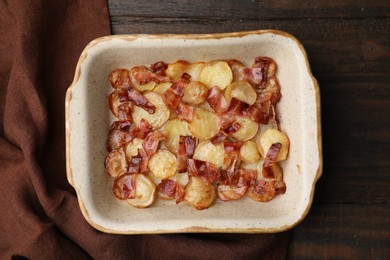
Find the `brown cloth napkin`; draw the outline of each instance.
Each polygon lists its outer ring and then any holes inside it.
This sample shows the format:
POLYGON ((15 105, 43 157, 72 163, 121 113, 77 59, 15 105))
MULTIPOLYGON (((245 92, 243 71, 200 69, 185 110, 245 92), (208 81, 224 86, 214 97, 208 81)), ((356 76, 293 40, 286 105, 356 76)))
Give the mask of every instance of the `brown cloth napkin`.
POLYGON ((106 0, 65 1, 57 0, 14 1, 0 0, 0 214, 0 259, 23 257, 34 259, 80 259, 85 258, 108 259, 253 259, 265 258, 284 259, 286 255, 290 232, 265 235, 219 234, 136 235, 112 235, 99 232, 87 224, 80 211, 74 189, 67 183, 65 167, 64 102, 66 89, 71 83, 78 57, 87 43, 97 37, 110 34, 110 26, 106 0))

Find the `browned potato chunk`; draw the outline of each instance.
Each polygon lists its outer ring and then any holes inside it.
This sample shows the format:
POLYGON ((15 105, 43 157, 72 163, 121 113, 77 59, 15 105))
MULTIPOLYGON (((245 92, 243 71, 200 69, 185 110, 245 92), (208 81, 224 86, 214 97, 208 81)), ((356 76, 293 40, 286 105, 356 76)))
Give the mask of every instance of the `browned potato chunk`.
POLYGON ((242 81, 244 79, 242 71, 245 67, 244 64, 238 61, 233 59, 234 60, 229 60, 228 63, 231 68, 233 75, 233 81, 242 81))
POLYGON ((180 78, 184 72, 184 71, 189 64, 187 61, 179 60, 175 62, 168 65, 167 69, 165 71, 166 75, 174 80, 176 80, 180 78))
POLYGON ((152 125, 154 129, 157 129, 165 123, 168 119, 170 115, 170 110, 166 107, 165 103, 164 103, 161 95, 153 92, 152 92, 144 94, 145 98, 149 100, 156 108, 155 112, 152 114, 150 114, 142 108, 135 105, 134 104, 132 108, 133 110, 132 115, 133 119, 136 124, 139 124, 142 118, 146 120, 150 124, 152 125))
POLYGON ((208 64, 203 68, 200 74, 199 81, 200 81, 205 84, 208 88, 213 88, 211 87, 217 86, 222 90, 223 90, 231 83, 233 79, 233 75, 231 69, 227 63, 223 61, 216 61, 208 64))
POLYGON ((214 187, 212 184, 206 184, 200 177, 192 176, 191 175, 190 180, 185 189, 185 196, 184 200, 189 204, 199 210, 205 209, 211 206, 215 199, 216 195, 214 187))
POLYGON ((167 150, 158 150, 151 158, 148 165, 149 169, 153 175, 157 178, 162 179, 168 178, 175 175, 177 167, 177 161, 176 156, 167 150))
POLYGON ((105 163, 105 167, 107 171, 107 172, 111 177, 116 178, 123 174, 127 171, 128 164, 126 160, 126 156, 122 148, 116 150, 114 150, 110 152, 106 158, 105 163))
POLYGON ((241 160, 247 163, 253 163, 259 160, 260 158, 260 157, 256 144, 252 141, 247 141, 243 143, 240 149, 240 154, 239 152, 240 158, 241 160))
POLYGON ((125 201, 131 205, 131 206, 139 208, 145 208, 153 204, 156 198, 156 186, 154 183, 147 175, 143 174, 136 174, 135 177, 135 185, 136 189, 135 194, 135 198, 133 199, 128 199, 125 201))
POLYGON ((289 140, 287 136, 283 133, 278 130, 274 129, 268 129, 267 131, 263 132, 260 136, 259 141, 257 144, 259 151, 263 158, 267 155, 268 150, 272 144, 277 143, 281 143, 281 148, 277 156, 275 161, 277 162, 278 161, 285 160, 288 154, 289 148, 289 140))
POLYGON ((209 141, 201 141, 197 146, 195 150, 193 158, 198 160, 210 162, 211 163, 218 167, 222 167, 224 160, 224 148, 223 143, 220 143, 215 145, 209 141))
POLYGON ((192 80, 195 81, 199 81, 199 76, 201 71, 204 67, 207 64, 204 62, 196 62, 189 65, 188 65, 184 71, 184 73, 186 73, 190 75, 192 80))
POLYGON ((163 126, 163 130, 166 137, 166 139, 164 142, 165 145, 172 153, 177 154, 179 141, 179 135, 186 136, 192 135, 190 129, 189 131, 189 126, 188 122, 185 121, 180 119, 174 119, 169 121, 163 126))
POLYGON ((220 124, 219 117, 215 114, 212 112, 202 109, 196 108, 198 109, 194 109, 194 113, 192 121, 190 125, 190 130, 194 136, 202 140, 207 140, 209 139, 218 133, 220 128, 220 124))
POLYGON ((137 155, 138 153, 138 149, 142 149, 143 148, 142 146, 143 140, 138 138, 136 138, 126 144, 126 148, 125 149, 127 161, 130 161, 132 157, 137 155))
POLYGON ((162 95, 163 93, 164 95, 165 91, 171 87, 172 83, 168 82, 163 82, 165 83, 161 83, 156 86, 153 91, 154 92, 162 95))
POLYGON ((208 90, 207 86, 200 82, 196 81, 191 81, 185 88, 184 93, 183 100, 189 104, 192 104, 197 105, 203 103, 206 99, 208 94, 208 90))
POLYGON ((252 105, 256 102, 257 96, 257 94, 253 87, 247 82, 245 81, 240 81, 238 82, 234 82, 228 86, 226 90, 225 91, 225 97, 228 102, 230 102, 231 98, 233 97, 246 103, 250 105, 252 105))
POLYGON ((241 127, 239 128, 237 132, 235 132, 232 136, 236 139, 240 141, 245 141, 249 140, 255 136, 258 130, 258 123, 255 122, 250 119, 244 117, 236 116, 236 119, 238 123, 239 123, 241 127))

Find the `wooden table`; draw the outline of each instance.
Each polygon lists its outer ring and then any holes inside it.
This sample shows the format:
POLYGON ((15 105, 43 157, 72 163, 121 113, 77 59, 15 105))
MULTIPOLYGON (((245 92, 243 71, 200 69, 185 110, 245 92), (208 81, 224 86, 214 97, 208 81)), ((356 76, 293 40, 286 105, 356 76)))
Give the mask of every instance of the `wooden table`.
POLYGON ((205 0, 189 1, 134 1, 108 0, 113 34, 152 33, 208 33, 266 29, 278 29, 286 31, 297 37, 306 48, 314 75, 318 79, 321 93, 324 160, 323 176, 318 183, 312 208, 305 220, 294 230, 289 249, 289 258, 317 257, 329 258, 390 259, 390 81, 390 1, 382 0, 371 1, 367 0, 311 1, 241 1, 229 0, 209 1, 205 0))

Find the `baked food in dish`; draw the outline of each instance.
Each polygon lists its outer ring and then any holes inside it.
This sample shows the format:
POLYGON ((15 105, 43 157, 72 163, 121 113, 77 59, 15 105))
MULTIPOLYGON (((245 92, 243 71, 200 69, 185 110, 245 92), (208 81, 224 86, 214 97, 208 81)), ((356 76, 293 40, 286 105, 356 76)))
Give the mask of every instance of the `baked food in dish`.
POLYGON ((256 201, 265 202, 286 191, 282 170, 277 162, 287 159, 289 147, 289 138, 281 131, 277 118, 277 104, 281 97, 280 88, 275 75, 276 63, 268 57, 256 57, 251 67, 247 67, 237 60, 198 62, 191 63, 181 60, 168 64, 161 61, 147 66, 135 66, 130 69, 118 68, 109 75, 109 81, 114 89, 108 98, 109 107, 117 119, 110 128, 107 140, 108 155, 105 162, 106 172, 114 179, 113 192, 118 199, 125 200, 132 206, 143 208, 152 205, 156 198, 173 199, 178 203, 184 201, 198 209, 209 208, 217 197, 223 201, 237 200, 246 195, 256 201))

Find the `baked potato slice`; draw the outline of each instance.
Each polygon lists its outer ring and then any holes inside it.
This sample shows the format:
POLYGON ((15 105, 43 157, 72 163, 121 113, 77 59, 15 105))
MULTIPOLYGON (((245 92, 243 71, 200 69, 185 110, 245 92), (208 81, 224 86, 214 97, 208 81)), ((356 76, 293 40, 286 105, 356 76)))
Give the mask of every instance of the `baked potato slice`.
POLYGON ((144 147, 142 146, 143 140, 139 138, 136 138, 126 144, 125 149, 126 157, 127 161, 130 161, 132 157, 137 155, 138 153, 138 149, 142 149, 144 147))
POLYGON ((187 61, 179 60, 173 63, 170 63, 165 71, 166 75, 167 76, 174 80, 176 80, 180 78, 184 72, 186 68, 189 64, 187 61))
POLYGON ((194 207, 199 210, 205 209, 211 206, 215 199, 216 195, 214 186, 211 184, 207 184, 200 178, 201 177, 191 176, 189 181, 185 189, 185 195, 184 200, 190 205, 194 207))
POLYGON ((177 168, 177 161, 176 156, 167 150, 158 150, 151 158, 149 161, 148 167, 150 171, 154 176, 155 177, 159 179, 163 179, 171 177, 175 175, 177 168))
POLYGON ((195 150, 193 158, 197 160, 205 161, 209 162, 213 164, 217 167, 222 167, 224 160, 224 148, 223 143, 219 143, 215 145, 209 141, 201 141, 197 146, 195 150))
POLYGON ((258 130, 259 124, 250 119, 244 117, 236 116, 236 119, 238 123, 239 123, 241 127, 236 132, 232 134, 233 137, 239 141, 245 141, 249 140, 255 136, 258 130))
POLYGON ((256 144, 252 141, 246 141, 241 145, 239 155, 241 160, 246 163, 253 163, 259 160, 260 159, 260 155, 257 148, 256 144))
POLYGON ((179 142, 179 139, 180 135, 185 136, 193 135, 189 129, 189 123, 184 120, 176 118, 167 122, 163 127, 163 130, 166 137, 164 144, 168 149, 170 151, 174 154, 177 154, 179 142))
POLYGON ((159 84, 153 89, 153 92, 157 93, 162 95, 163 93, 164 95, 165 91, 171 87, 172 83, 168 82, 164 82, 159 84))
POLYGON ((257 94, 253 87, 246 81, 237 81, 239 82, 234 82, 227 87, 225 91, 225 97, 228 102, 230 102, 231 98, 233 98, 233 97, 250 105, 252 105, 256 102, 257 96, 257 94))
POLYGON ((191 132, 193 135, 201 140, 208 140, 219 132, 220 128, 220 120, 218 116, 214 113, 210 111, 204 109, 196 108, 194 110, 192 122, 191 122, 189 127, 191 132))
POLYGON ((186 73, 190 75, 191 76, 191 80, 195 81, 199 81, 200 71, 201 73, 202 69, 206 66, 206 63, 204 62, 195 62, 190 64, 185 68, 184 73, 186 73))
POLYGON ((275 160, 275 162, 281 161, 286 159, 287 156, 289 151, 289 140, 287 136, 287 135, 276 129, 269 129, 264 132, 260 134, 258 143, 257 144, 258 149, 262 157, 264 158, 272 144, 277 143, 281 143, 281 147, 277 156, 275 160))
POLYGON ((197 105, 203 103, 206 99, 208 94, 208 90, 207 86, 202 83, 198 81, 192 81, 185 87, 184 91, 183 100, 189 104, 197 105))
POLYGON ((116 178, 125 173, 126 173, 128 165, 125 153, 122 148, 118 148, 120 149, 112 150, 107 156, 105 162, 105 167, 107 172, 112 178, 116 178))
POLYGON ((215 62, 208 63, 202 70, 199 77, 199 81, 203 83, 209 88, 216 86, 223 90, 232 82, 233 78, 232 70, 231 69, 227 62, 223 61, 213 61, 215 62))
POLYGON ((132 115, 133 119, 136 124, 139 124, 142 118, 146 120, 148 123, 152 125, 154 129, 157 129, 163 125, 168 119, 170 115, 170 111, 164 103, 161 95, 153 92, 149 92, 149 93, 144 94, 145 98, 149 100, 156 108, 154 113, 150 115, 147 111, 142 108, 135 105, 132 106, 132 115))
POLYGON ((143 174, 135 174, 135 198, 126 200, 127 203, 134 207, 141 208, 145 208, 153 204, 156 199, 156 186, 154 183, 147 175, 143 174))

